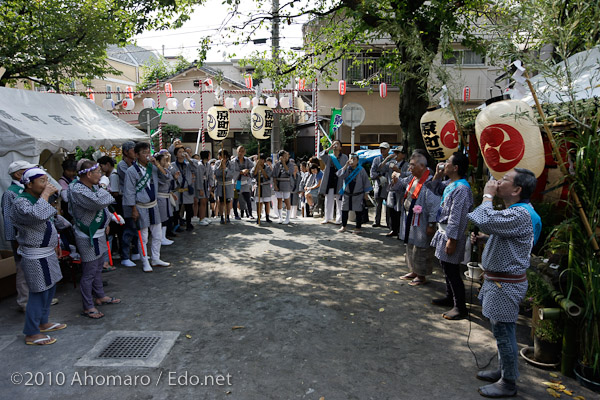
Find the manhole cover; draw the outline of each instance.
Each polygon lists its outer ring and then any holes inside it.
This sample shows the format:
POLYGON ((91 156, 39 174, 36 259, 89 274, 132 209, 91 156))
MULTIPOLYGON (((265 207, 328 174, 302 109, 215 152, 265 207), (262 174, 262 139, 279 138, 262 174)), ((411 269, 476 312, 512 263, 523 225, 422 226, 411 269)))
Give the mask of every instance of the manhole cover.
POLYGON ((160 340, 160 337, 137 337, 117 336, 98 356, 98 358, 125 358, 129 359, 136 358, 147 358, 160 340))
POLYGON ((169 352, 173 346, 180 333, 176 331, 111 331, 99 340, 93 348, 76 362, 74 366, 81 367, 97 366, 116 367, 128 366, 135 367, 158 367, 169 352))

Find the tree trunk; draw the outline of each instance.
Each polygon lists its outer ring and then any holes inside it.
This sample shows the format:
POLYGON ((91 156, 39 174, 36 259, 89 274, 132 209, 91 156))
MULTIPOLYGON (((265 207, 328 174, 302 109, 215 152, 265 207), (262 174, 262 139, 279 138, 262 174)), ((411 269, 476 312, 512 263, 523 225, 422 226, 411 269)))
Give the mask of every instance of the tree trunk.
POLYGON ((425 149, 420 127, 420 119, 425 112, 429 105, 426 95, 423 93, 423 89, 415 78, 407 78, 403 83, 400 94, 399 116, 403 137, 403 141, 408 144, 408 150, 411 152, 417 149, 425 149))

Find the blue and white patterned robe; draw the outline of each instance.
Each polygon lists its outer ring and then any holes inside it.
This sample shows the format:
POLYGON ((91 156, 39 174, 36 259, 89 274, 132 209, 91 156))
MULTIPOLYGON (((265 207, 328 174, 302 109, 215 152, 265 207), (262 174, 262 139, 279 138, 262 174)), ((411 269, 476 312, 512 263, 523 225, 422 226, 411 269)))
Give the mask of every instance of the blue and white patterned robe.
POLYGON ((57 211, 44 199, 38 199, 24 192, 14 200, 12 214, 12 221, 17 231, 16 239, 19 245, 18 253, 22 255, 21 265, 29 290, 35 293, 42 292, 49 289, 62 279, 62 275, 56 254, 52 251, 49 256, 37 259, 24 257, 21 247, 55 249, 58 244, 58 236, 54 221, 57 211))
POLYGON ((1 203, 4 225, 4 235, 6 241, 12 241, 16 240, 16 232, 12 220, 12 210, 14 202, 18 196, 24 189, 23 185, 16 181, 12 181, 12 183, 7 190, 3 193, 1 203))
MULTIPOLYGON (((485 271, 505 273, 515 275, 524 274, 530 264, 530 256, 534 238, 534 232, 531 217, 527 210, 522 207, 514 207, 503 210, 494 210, 492 201, 485 201, 472 212, 468 214, 469 220, 476 224, 482 232, 490 235, 482 255, 482 265, 485 271)), ((528 285, 527 281, 519 283, 508 283, 502 282, 500 288, 493 282, 486 279, 479 294, 479 298, 482 303, 482 312, 485 317, 502 322, 516 322, 518 318, 519 305, 526 293, 528 285)))
POLYGON ((80 230, 76 223, 74 223, 74 230, 77 247, 83 262, 90 262, 96 260, 104 255, 108 251, 105 230, 111 220, 110 212, 107 207, 115 201, 113 196, 106 190, 94 186, 94 191, 78 180, 77 180, 69 185, 68 192, 69 204, 70 212, 75 221, 80 221, 86 226, 90 226, 98 212, 102 210, 102 222, 95 236, 91 242, 89 236, 80 230))
MULTIPOLYGON (((158 170, 156 166, 152 165, 152 176, 149 180, 145 188, 136 193, 136 186, 145 173, 145 168, 140 165, 136 162, 127 170, 125 180, 123 198, 123 203, 124 217, 128 218, 132 218, 132 207, 140 203, 150 203, 157 200, 158 185, 158 170)), ((136 207, 139 214, 138 222, 140 229, 162 222, 157 201, 155 207, 147 208, 136 207)))
MULTIPOLYGON (((445 234, 439 230, 435 234, 430 245, 436 248, 435 254, 438 259, 442 261, 454 264, 458 264, 463 261, 467 236, 465 234, 468 222, 467 214, 470 212, 473 205, 473 199, 471 189, 464 185, 459 185, 444 199, 444 203, 441 206, 441 212, 438 217, 438 222, 442 223, 447 225, 445 234), (452 255, 448 255, 445 251, 446 243, 448 238, 457 239, 456 250, 452 255)), ((444 190, 451 182, 450 180, 442 181, 435 181, 431 180, 425 184, 432 192, 439 196, 443 194, 444 190)))

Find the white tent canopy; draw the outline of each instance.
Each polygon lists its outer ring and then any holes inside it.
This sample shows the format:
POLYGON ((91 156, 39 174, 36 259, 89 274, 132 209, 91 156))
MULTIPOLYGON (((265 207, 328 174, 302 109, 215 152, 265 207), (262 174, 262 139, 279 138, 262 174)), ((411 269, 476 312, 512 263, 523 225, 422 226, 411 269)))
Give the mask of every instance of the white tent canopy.
POLYGON ((53 154, 63 151, 72 152, 78 146, 85 150, 90 146, 97 148, 102 145, 109 150, 114 145, 120 145, 126 140, 143 141, 150 141, 147 135, 83 97, 30 91, 0 87, 0 196, 10 184, 11 179, 7 172, 9 164, 17 160, 24 160, 35 164, 39 163, 42 152, 53 154))

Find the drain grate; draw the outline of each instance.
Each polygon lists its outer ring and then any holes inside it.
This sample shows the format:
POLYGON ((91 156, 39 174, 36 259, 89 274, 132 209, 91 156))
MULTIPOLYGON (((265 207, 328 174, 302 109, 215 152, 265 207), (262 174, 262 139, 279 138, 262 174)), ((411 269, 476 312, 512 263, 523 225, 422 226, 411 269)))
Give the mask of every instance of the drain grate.
POLYGON ((161 338, 156 336, 150 337, 146 336, 140 337, 117 336, 97 357, 99 358, 124 359, 143 359, 147 358, 157 345, 161 338))
POLYGON ((75 367, 149 367, 156 368, 168 354, 175 343, 180 333, 176 331, 110 331, 103 336, 93 347, 75 363, 75 367))

